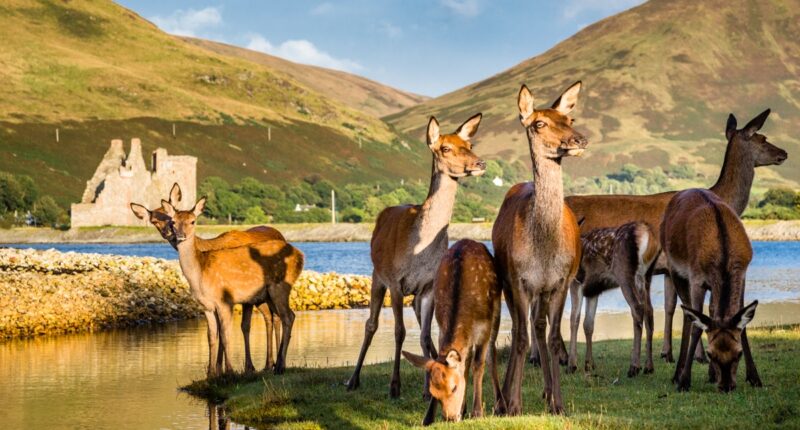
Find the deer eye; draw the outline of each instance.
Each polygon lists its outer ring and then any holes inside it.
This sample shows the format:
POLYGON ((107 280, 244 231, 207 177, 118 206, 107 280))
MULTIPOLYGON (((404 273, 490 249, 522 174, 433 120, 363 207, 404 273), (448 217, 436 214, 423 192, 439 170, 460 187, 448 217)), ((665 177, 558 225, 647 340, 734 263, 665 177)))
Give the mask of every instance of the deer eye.
POLYGON ((191 223, 191 225, 195 225, 196 220, 195 222, 194 219, 191 223))
POLYGON ((534 124, 535 128, 540 129, 541 129, 547 126, 547 125, 545 122, 541 121, 536 121, 534 124))
POLYGON ((442 147, 441 151, 443 152, 441 153, 447 153, 451 151, 451 148, 447 146, 443 146, 445 147, 442 147))

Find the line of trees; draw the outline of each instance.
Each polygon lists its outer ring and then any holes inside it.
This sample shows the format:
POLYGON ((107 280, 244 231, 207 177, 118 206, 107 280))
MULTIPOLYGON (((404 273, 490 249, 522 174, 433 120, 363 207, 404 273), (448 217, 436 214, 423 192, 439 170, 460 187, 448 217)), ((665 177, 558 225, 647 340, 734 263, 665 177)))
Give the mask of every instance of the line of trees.
POLYGON ((33 179, 26 175, 15 175, 0 171, 0 227, 7 228, 17 225, 30 225, 56 227, 69 224, 69 218, 65 210, 59 206, 51 196, 41 194, 33 179))

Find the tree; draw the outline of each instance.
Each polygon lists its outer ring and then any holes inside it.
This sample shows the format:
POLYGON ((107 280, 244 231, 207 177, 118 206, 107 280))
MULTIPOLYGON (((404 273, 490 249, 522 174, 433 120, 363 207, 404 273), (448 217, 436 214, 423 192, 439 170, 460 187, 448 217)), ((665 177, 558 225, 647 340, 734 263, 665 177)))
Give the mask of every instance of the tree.
POLYGON ((64 213, 64 211, 55 201, 51 196, 44 196, 36 200, 31 211, 31 215, 33 216, 36 225, 45 226, 53 226, 57 223, 64 213))
POLYGON ((245 210, 244 216, 244 224, 263 224, 269 222, 269 219, 260 206, 253 206, 245 210))
POLYGON ((27 209, 25 206, 25 192, 23 187, 19 182, 16 177, 8 173, 0 172, 0 213, 4 213, 13 212, 17 210, 22 210, 27 209))
POLYGON ((794 208, 797 203, 797 195, 794 191, 784 188, 779 189, 769 189, 765 194, 758 206, 763 207, 769 205, 771 205, 794 208))

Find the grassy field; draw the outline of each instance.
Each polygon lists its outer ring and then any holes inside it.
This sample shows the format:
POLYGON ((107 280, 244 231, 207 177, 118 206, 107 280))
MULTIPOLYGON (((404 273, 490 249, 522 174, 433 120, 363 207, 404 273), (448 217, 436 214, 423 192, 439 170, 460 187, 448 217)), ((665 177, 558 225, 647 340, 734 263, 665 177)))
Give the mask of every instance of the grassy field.
MULTIPOLYGON (((656 373, 631 379, 626 376, 630 350, 630 340, 599 341, 595 346, 595 358, 598 368, 593 374, 561 375, 566 412, 565 417, 552 417, 545 414, 540 370, 527 366, 523 391, 525 416, 510 418, 492 417, 462 422, 461 428, 692 428, 798 428, 800 424, 800 373, 797 369, 800 346, 800 326, 752 330, 753 353, 765 387, 755 390, 744 382, 744 363, 740 365, 739 386, 733 394, 719 394, 714 385, 707 383, 707 365, 694 366, 692 391, 688 393, 677 393, 670 381, 675 365, 656 362, 656 373)), ((404 361, 401 368, 403 388, 401 398, 394 400, 387 398, 391 368, 390 363, 364 367, 360 391, 348 393, 342 383, 350 376, 351 367, 324 369, 289 369, 283 377, 261 374, 208 382, 198 381, 184 388, 187 392, 216 401, 224 401, 234 422, 262 428, 407 428, 419 425, 426 407, 421 397, 423 373, 404 361)), ((492 402, 491 385, 486 377, 484 398, 487 405, 492 402)), ((507 351, 503 352, 501 367, 504 375, 507 351)), ((438 427, 451 427, 437 419, 438 427)))

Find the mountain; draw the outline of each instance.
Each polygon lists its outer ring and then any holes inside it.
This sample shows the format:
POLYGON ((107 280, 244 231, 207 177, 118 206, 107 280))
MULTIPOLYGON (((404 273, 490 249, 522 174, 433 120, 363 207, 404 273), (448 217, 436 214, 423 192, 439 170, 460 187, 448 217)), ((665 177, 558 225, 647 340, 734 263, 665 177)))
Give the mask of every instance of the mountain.
MULTIPOLYGON (((432 114, 442 118, 463 118, 481 110, 484 114, 477 150, 494 158, 529 160, 527 142, 518 120, 516 97, 521 83, 528 84, 540 106, 548 105, 570 84, 580 79, 585 84, 575 113, 577 128, 590 136, 590 144, 582 159, 566 161, 565 168, 572 177, 596 177, 617 170, 627 162, 644 167, 667 166, 683 163, 692 164, 702 176, 694 182, 707 185, 715 179, 724 154, 726 117, 733 111, 741 126, 768 107, 773 110, 763 131, 772 142, 790 152, 789 160, 781 166, 759 170, 757 185, 763 187, 778 185, 798 186, 800 175, 796 160, 800 155, 800 37, 800 1, 796 0, 653 0, 589 26, 541 55, 529 59, 494 76, 387 117, 388 122, 414 138, 423 138, 425 119, 432 114)), ((520 44, 528 37, 535 38, 535 17, 530 17, 530 25, 521 28, 520 44)))
POLYGON ((347 106, 362 112, 378 117, 385 116, 416 105, 429 99, 428 97, 402 91, 353 74, 321 67, 299 64, 277 57, 259 52, 222 43, 201 39, 185 37, 186 42, 219 54, 243 59, 254 63, 258 63, 292 76, 303 85, 319 93, 336 100, 347 106))
POLYGON ((242 54, 229 55, 165 33, 135 13, 107 0, 67 1, 43 0, 8 0, 0 3, 0 83, 0 170, 31 175, 44 193, 54 195, 61 204, 77 201, 112 138, 141 137, 145 151, 162 145, 172 154, 197 155, 200 179, 215 174, 233 182, 250 175, 265 182, 281 183, 313 175, 338 183, 426 178, 430 159, 424 147, 410 146, 385 123, 370 113, 408 106, 418 98, 360 78, 304 66, 271 65, 265 60, 252 61, 242 54), (359 87, 360 94, 349 99, 324 91, 325 85, 335 86, 340 81, 359 87))

